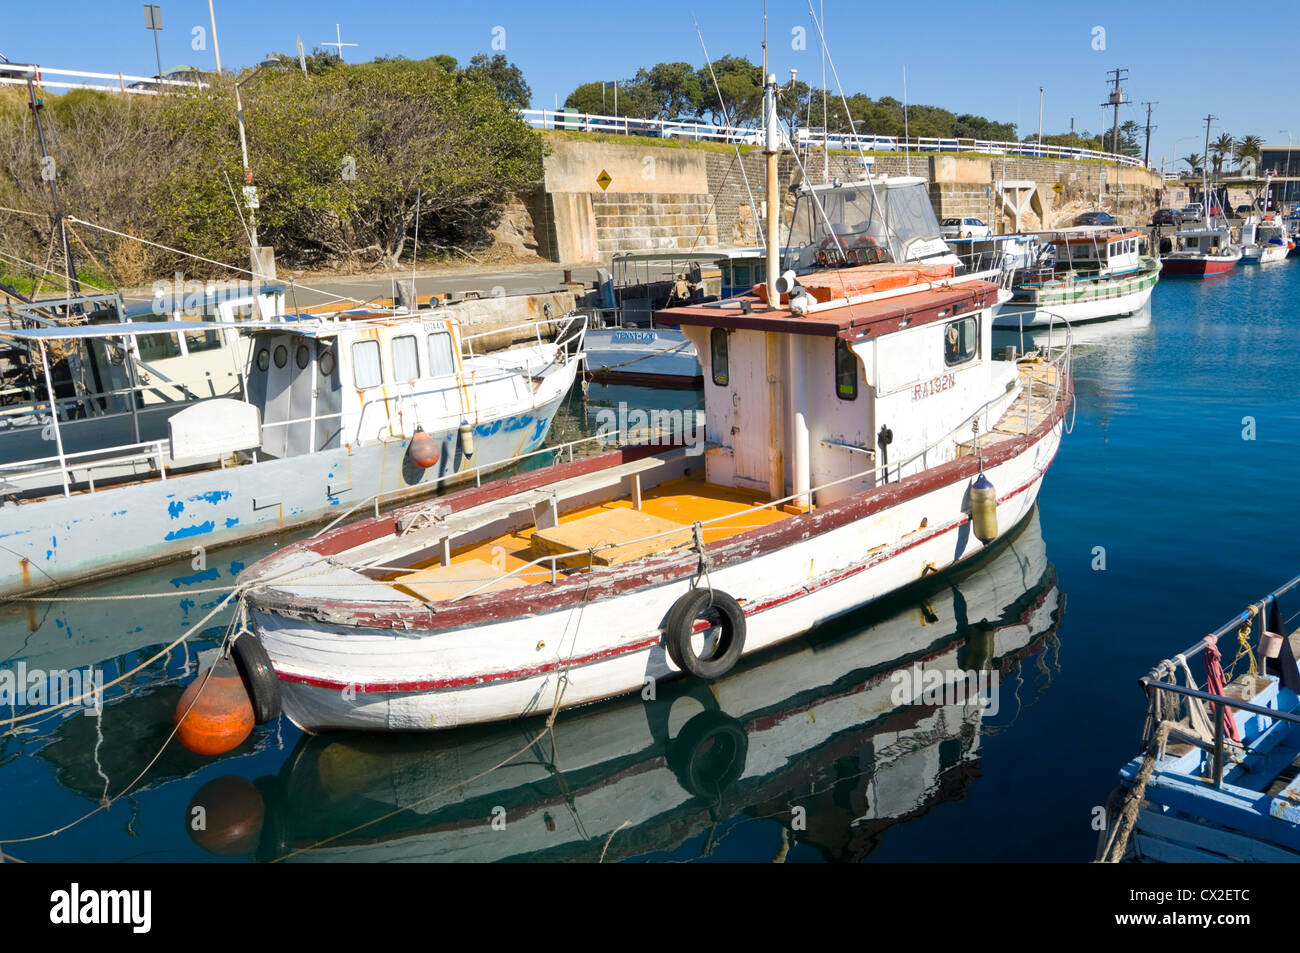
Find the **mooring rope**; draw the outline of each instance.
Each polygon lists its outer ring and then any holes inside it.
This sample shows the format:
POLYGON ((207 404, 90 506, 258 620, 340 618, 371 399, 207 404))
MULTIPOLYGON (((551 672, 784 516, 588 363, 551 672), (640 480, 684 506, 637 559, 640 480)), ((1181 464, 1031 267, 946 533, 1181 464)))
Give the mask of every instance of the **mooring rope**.
POLYGON ((1118 822, 1100 862, 1117 863, 1122 859, 1137 818, 1147 785, 1153 772, 1157 760, 1167 741, 1170 730, 1175 727, 1171 722, 1162 721, 1149 747, 1139 771, 1120 811, 1118 822))

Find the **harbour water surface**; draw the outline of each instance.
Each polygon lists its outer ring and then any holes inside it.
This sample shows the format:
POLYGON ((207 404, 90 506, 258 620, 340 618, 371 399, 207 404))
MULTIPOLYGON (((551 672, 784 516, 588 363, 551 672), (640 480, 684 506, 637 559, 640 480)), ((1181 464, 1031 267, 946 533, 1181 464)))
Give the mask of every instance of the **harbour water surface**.
MULTIPOLYGON (((1045 482, 1038 509, 1013 537, 955 577, 943 577, 740 667, 712 687, 686 681, 662 687, 654 700, 634 698, 565 713, 540 741, 537 721, 419 737, 304 736, 284 720, 258 728, 244 746, 217 760, 198 758, 172 744, 152 766, 197 651, 220 640, 223 620, 109 693, 103 714, 34 718, 0 739, 0 839, 6 852, 24 860, 608 860, 1089 860, 1097 844, 1096 814, 1137 743, 1145 704, 1135 681, 1155 662, 1188 645, 1300 568, 1296 474, 1300 471, 1300 266, 1293 260, 1205 281, 1161 281, 1146 314, 1078 329, 1075 365, 1078 415, 1045 482), (993 704, 950 690, 920 694, 912 680, 926 670, 978 672, 993 704), (56 836, 21 840, 69 825, 144 772, 130 795, 56 836)), ((107 681, 133 668, 206 615, 241 568, 276 545, 263 543, 209 554, 201 569, 183 562, 68 592, 64 600, 0 606, 0 665, 51 670, 97 667, 107 681), (133 595, 120 601, 76 601, 90 595, 133 595)), ((565 441, 593 428, 596 411, 613 403, 688 407, 699 395, 594 389, 571 399, 552 439, 565 441)))

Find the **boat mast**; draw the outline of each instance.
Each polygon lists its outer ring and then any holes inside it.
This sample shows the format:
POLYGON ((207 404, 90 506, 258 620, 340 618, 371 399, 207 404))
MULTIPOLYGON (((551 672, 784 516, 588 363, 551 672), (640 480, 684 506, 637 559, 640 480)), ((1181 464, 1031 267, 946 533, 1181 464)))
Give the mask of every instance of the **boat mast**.
POLYGON ((1209 196, 1207 174, 1209 144, 1211 123, 1216 117, 1207 114, 1206 121, 1205 148, 1203 155, 1202 175, 1203 183, 1203 198, 1205 205, 1207 229, 1213 226, 1211 213, 1212 203, 1209 196))
POLYGON ((765 90, 764 94, 766 129, 765 147, 766 169, 766 217, 765 221, 766 267, 766 290, 769 307, 775 307, 780 302, 777 288, 778 266, 778 238, 779 218, 778 159, 780 147, 780 135, 776 110, 776 74, 768 74, 765 78, 765 90))

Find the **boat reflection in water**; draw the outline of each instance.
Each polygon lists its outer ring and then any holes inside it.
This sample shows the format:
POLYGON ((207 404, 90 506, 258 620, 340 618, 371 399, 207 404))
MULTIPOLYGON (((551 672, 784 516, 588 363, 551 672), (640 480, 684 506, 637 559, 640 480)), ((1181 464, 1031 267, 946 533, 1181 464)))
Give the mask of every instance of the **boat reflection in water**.
MULTIPOLYGON (((674 857, 711 855, 736 820, 768 818, 781 828, 782 855, 798 841, 831 859, 858 859, 871 852, 881 832, 942 800, 960 797, 975 775, 983 721, 994 714, 1003 726, 1050 684, 1064 600, 1047 557, 1035 508, 1018 533, 959 577, 937 577, 934 585, 913 590, 760 658, 747 660, 718 682, 680 681, 661 686, 655 699, 632 698, 560 714, 552 732, 511 760, 545 725, 538 719, 430 735, 363 735, 304 737, 274 778, 258 778, 259 800, 246 781, 230 778, 224 791, 215 781, 195 796, 211 814, 239 790, 263 827, 257 857, 315 861, 615 860, 674 850, 674 857), (1037 655, 1035 689, 1021 689, 1019 667, 1037 655)), ((247 846, 248 824, 232 821, 232 838, 247 846)))

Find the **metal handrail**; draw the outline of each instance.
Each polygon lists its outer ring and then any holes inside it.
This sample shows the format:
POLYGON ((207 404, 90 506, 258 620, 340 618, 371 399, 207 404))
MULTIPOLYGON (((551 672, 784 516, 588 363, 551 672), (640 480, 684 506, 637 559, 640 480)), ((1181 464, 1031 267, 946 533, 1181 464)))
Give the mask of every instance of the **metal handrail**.
MULTIPOLYGON (((915 151, 923 153, 952 153, 971 152, 1039 158, 1061 158, 1089 161, 1097 160, 1139 167, 1145 166, 1140 158, 1110 153, 1079 147, 1058 146, 1028 142, 985 140, 971 138, 909 137, 829 132, 802 126, 796 131, 795 140, 799 148, 818 146, 850 150, 864 147, 876 151, 915 151)), ((657 132, 660 138, 678 137, 746 144, 760 144, 762 130, 747 126, 720 126, 689 119, 656 119, 584 113, 560 109, 522 109, 518 112, 524 122, 536 128, 637 135, 657 132)))

